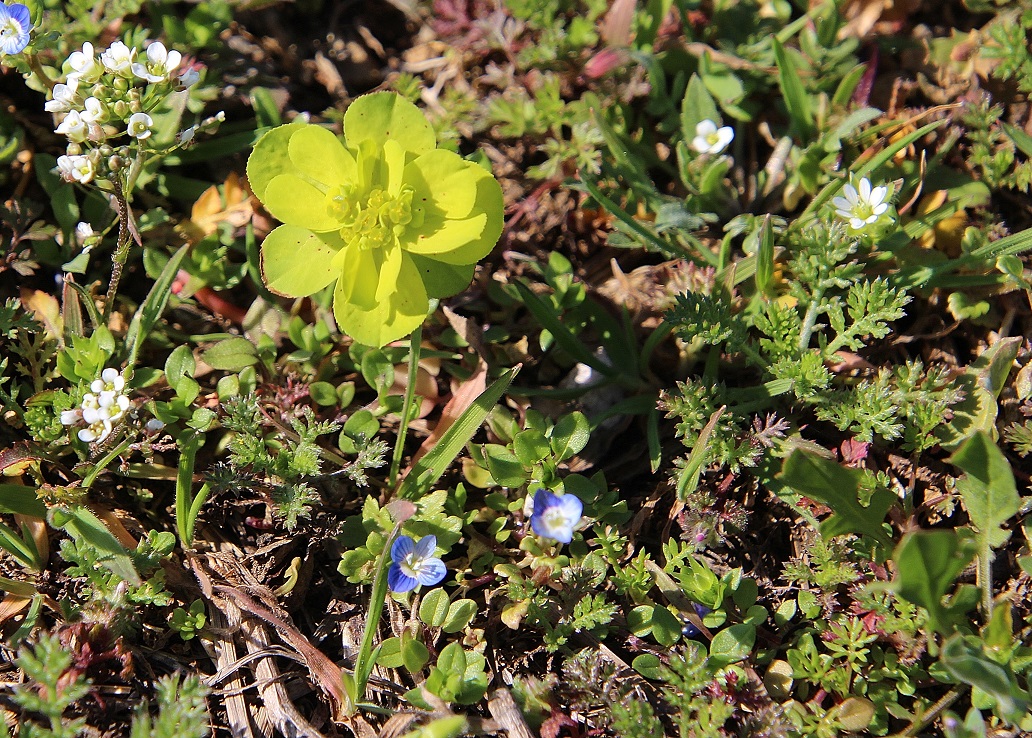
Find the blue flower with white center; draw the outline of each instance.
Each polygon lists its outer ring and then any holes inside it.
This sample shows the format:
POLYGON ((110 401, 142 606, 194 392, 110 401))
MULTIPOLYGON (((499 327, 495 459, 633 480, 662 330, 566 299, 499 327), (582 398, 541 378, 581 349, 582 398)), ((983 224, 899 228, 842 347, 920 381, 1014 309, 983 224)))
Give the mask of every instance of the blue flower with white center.
POLYGON ((583 514, 583 504, 580 499, 571 494, 560 496, 542 488, 536 491, 534 498, 534 506, 531 518, 531 527, 534 533, 540 536, 553 539, 561 543, 570 543, 576 526, 580 521, 583 514))
POLYGON ((393 562, 388 571, 388 585, 393 592, 408 592, 419 585, 434 586, 443 580, 447 572, 445 565, 441 559, 433 556, 436 548, 436 536, 428 535, 416 542, 411 537, 402 535, 395 540, 391 548, 391 558, 393 562))
POLYGON ((0 54, 18 54, 28 45, 30 38, 29 32, 32 26, 29 8, 25 5, 16 3, 10 5, 0 4, 0 54))

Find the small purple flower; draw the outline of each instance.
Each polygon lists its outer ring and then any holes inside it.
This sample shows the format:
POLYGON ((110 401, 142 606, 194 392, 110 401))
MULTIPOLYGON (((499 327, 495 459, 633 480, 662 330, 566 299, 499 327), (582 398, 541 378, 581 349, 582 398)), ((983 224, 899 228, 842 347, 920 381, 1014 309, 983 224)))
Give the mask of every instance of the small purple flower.
POLYGON ((436 536, 428 535, 416 542, 411 537, 402 535, 395 540, 391 548, 391 557, 393 562, 388 571, 388 585, 393 592, 408 592, 419 585, 432 586, 443 580, 447 572, 445 565, 441 559, 433 556, 436 548, 436 536))
POLYGON ((553 539, 561 543, 570 543, 573 537, 574 529, 581 519, 583 512, 583 504, 579 498, 571 494, 560 496, 542 488, 536 491, 534 498, 534 507, 531 519, 531 527, 536 535, 553 539))
MULTIPOLYGON (((694 638, 700 635, 701 631, 689 620, 685 618, 682 633, 686 638, 694 638)), ((700 619, 704 617, 711 612, 711 609, 703 605, 697 603, 693 603, 694 608, 696 613, 700 619)))
POLYGON ((28 45, 30 38, 31 21, 30 12, 26 5, 16 3, 9 5, 0 3, 0 54, 18 54, 28 45))

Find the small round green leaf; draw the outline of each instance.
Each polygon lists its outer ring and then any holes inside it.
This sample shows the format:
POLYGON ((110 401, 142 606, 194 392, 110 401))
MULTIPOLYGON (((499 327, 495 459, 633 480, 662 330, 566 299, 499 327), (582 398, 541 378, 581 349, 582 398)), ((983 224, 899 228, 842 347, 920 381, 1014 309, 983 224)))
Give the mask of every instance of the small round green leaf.
POLYGON ((632 668, 644 677, 648 679, 659 680, 663 680, 664 670, 663 665, 658 656, 648 653, 639 655, 632 660, 632 668))
POLYGON ((729 664, 744 660, 749 656, 755 643, 756 629, 753 625, 738 624, 729 626, 715 635, 710 646, 710 659, 721 664, 729 664))
POLYGON ((444 623, 447 617, 450 601, 447 593, 444 589, 438 588, 427 593, 420 604, 419 611, 419 616, 423 623, 432 627, 441 627, 444 623))
POLYGON ((451 603, 444 622, 441 627, 445 633, 455 633, 461 630, 467 626, 475 615, 477 611, 477 606, 475 601, 470 599, 461 599, 451 603))

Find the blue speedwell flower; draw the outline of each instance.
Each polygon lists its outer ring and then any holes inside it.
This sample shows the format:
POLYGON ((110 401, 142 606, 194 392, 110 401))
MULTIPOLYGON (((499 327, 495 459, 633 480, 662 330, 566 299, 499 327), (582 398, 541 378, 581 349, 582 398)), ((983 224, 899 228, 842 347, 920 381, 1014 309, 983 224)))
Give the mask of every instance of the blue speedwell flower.
POLYGON ((537 490, 534 497, 534 507, 531 519, 531 527, 536 535, 553 539, 561 543, 571 543, 575 526, 579 523, 583 513, 583 504, 580 499, 571 494, 559 496, 543 488, 537 490))
POLYGON ((419 585, 432 586, 443 580, 446 575, 446 568, 442 560, 433 556, 436 546, 436 536, 428 535, 416 542, 411 537, 402 535, 395 540, 391 548, 391 557, 393 562, 388 571, 388 584, 393 592, 407 592, 419 585))
POLYGON ((16 3, 10 5, 0 4, 0 54, 18 54, 28 45, 30 38, 31 21, 29 9, 26 5, 16 3))

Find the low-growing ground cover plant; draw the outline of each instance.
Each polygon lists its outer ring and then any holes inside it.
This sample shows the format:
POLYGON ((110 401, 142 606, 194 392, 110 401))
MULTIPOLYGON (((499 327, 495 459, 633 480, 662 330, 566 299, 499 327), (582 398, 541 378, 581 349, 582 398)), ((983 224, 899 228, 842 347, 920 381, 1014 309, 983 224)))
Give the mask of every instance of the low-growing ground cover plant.
POLYGON ((882 2, 481 0, 399 3, 33 2, 0 4, 0 479, 0 634, 6 672, 0 731, 23 736, 693 736, 1016 736, 1032 733, 1032 630, 1028 452, 1032 449, 1032 250, 1029 10, 1003 2, 882 2))

